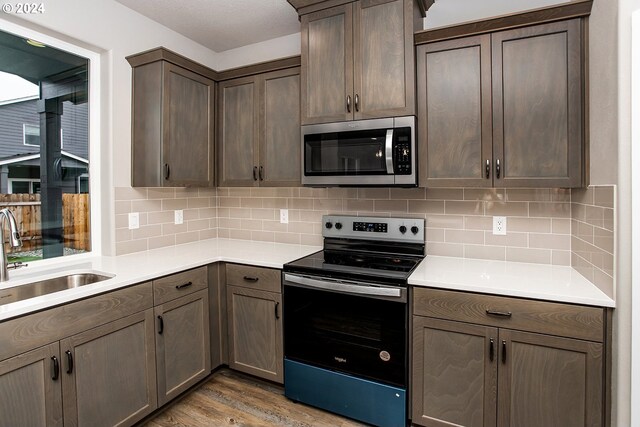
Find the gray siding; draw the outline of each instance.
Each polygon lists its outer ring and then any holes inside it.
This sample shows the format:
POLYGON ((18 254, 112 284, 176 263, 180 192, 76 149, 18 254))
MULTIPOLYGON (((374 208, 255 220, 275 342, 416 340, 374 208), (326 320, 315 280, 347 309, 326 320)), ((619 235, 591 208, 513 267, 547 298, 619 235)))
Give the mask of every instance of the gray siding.
MULTIPOLYGON (((34 154, 39 152, 39 147, 23 145, 23 124, 39 126, 39 116, 37 112, 37 100, 29 100, 0 106, 0 158, 31 153, 34 154)), ((76 105, 66 101, 63 106, 63 115, 61 120, 63 132, 63 150, 88 160, 88 103, 76 105)))

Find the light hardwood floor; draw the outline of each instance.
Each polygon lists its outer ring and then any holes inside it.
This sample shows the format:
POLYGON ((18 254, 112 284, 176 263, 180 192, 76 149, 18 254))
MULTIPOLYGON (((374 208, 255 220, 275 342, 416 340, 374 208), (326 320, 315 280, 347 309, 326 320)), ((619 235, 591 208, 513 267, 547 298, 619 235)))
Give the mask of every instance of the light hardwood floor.
POLYGON ((227 426, 242 427, 266 426, 307 427, 358 427, 364 425, 303 404, 295 403, 286 398, 282 387, 227 369, 220 369, 209 380, 173 404, 167 409, 145 423, 146 427, 222 427, 227 426))

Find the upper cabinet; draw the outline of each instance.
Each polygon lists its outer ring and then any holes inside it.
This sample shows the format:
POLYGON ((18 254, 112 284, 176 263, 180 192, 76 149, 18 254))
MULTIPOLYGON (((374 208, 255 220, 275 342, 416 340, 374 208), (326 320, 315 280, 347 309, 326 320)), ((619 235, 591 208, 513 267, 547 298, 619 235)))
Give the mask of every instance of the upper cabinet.
POLYGON ((256 74, 223 81, 219 84, 218 115, 218 185, 223 186, 300 186, 300 67, 293 67, 275 71, 256 74))
POLYGON ((413 32, 422 27, 422 17, 418 5, 422 0, 361 0, 305 14, 305 8, 299 9, 301 16, 301 62, 301 123, 309 124, 372 118, 411 115, 415 114, 415 84, 413 44, 413 32))
POLYGON ((417 73, 420 158, 420 185, 428 187, 579 187, 585 184, 584 86, 585 81, 581 18, 566 20, 423 44, 417 47, 417 73))
POLYGON ((161 48, 126 58, 133 68, 132 117, 132 187, 170 187, 193 186, 205 187, 214 185, 214 140, 215 72, 165 49, 161 48))

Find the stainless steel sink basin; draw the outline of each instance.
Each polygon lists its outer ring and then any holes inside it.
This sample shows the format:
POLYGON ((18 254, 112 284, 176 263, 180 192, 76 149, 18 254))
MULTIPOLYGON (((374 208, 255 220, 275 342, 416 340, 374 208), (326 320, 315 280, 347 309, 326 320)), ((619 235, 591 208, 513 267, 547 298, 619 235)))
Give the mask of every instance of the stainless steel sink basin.
POLYGON ((57 292, 64 290, 83 286, 112 278, 113 276, 95 273, 76 273, 33 282, 13 287, 0 290, 0 305, 7 304, 32 298, 57 292))

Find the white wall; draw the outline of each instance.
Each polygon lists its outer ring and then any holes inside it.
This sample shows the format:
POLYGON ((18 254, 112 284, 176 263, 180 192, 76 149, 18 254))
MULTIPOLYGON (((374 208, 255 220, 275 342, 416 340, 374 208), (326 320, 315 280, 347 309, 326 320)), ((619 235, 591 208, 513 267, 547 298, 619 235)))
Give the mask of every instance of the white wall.
POLYGON ((299 55, 301 51, 301 38, 300 33, 293 34, 254 44, 218 53, 216 57, 217 70, 220 71, 256 63, 292 56, 299 55))

